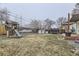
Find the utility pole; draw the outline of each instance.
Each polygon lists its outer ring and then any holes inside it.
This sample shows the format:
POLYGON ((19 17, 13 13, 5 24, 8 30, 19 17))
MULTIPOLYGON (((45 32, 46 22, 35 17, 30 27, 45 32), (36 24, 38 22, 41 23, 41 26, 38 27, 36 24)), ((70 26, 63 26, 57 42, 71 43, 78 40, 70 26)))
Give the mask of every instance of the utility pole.
POLYGON ((20 24, 22 27, 22 16, 20 16, 20 24))
MULTIPOLYGON (((21 15, 20 17, 20 21, 21 27, 23 27, 22 21, 23 19, 21 15)), ((23 31, 21 34, 23 35, 23 31)), ((22 29, 23 28, 21 28, 21 29, 22 29)))

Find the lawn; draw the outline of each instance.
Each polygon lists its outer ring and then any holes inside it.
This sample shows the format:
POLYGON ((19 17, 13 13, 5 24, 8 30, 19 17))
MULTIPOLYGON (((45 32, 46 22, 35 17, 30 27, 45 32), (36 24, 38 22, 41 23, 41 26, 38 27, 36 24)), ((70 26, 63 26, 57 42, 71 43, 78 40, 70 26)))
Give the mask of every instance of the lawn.
POLYGON ((0 55, 3 56, 71 56, 75 54, 73 53, 72 50, 74 47, 68 44, 69 43, 65 40, 64 39, 61 35, 57 34, 26 34, 21 38, 6 38, 6 36, 0 36, 0 55))

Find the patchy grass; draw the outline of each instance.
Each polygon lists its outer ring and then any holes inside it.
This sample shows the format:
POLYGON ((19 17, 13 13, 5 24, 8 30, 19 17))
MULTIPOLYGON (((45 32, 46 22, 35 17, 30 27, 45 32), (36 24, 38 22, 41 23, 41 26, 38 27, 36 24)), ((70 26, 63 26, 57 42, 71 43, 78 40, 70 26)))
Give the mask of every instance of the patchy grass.
POLYGON ((25 34, 27 35, 23 35, 25 36, 21 38, 7 38, 4 36, 0 36, 0 55, 3 56, 71 56, 75 54, 71 51, 71 49, 75 48, 73 47, 72 46, 68 44, 66 40, 64 40, 62 36, 58 34, 57 35, 55 34, 25 34))

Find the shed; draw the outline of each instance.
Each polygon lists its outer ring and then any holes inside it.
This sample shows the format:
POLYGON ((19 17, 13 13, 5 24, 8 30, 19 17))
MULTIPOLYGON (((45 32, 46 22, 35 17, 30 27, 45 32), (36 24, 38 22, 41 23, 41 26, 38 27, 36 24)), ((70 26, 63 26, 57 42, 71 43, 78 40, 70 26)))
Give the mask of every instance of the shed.
MULTIPOLYGON (((6 27, 7 29, 6 25, 6 21, 3 20, 0 20, 0 34, 6 34, 7 30, 6 27)), ((19 24, 17 22, 10 20, 7 21, 8 22, 8 26, 12 26, 10 27, 15 26, 17 27, 15 28, 17 28, 19 24)), ((9 28, 9 30, 10 30, 10 29, 9 28)))
POLYGON ((5 26, 4 23, 6 21, 0 20, 0 36, 2 34, 6 34, 5 26))

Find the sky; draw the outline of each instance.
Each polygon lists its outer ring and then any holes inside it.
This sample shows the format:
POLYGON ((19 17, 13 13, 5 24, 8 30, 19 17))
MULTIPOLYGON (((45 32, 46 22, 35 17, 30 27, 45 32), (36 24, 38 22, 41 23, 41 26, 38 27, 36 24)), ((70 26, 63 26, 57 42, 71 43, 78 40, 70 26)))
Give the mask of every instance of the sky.
MULTIPOLYGON (((57 17, 67 17, 67 15, 69 12, 70 14, 75 5, 74 3, 1 3, 0 6, 0 8, 6 8, 14 15, 20 17, 18 16, 22 16, 24 20, 22 20, 23 25, 24 24, 29 23, 32 19, 41 20, 46 20, 44 19, 48 18, 55 21, 59 18, 57 17)), ((16 21, 21 21, 18 19, 16 20, 15 18, 16 21)))

